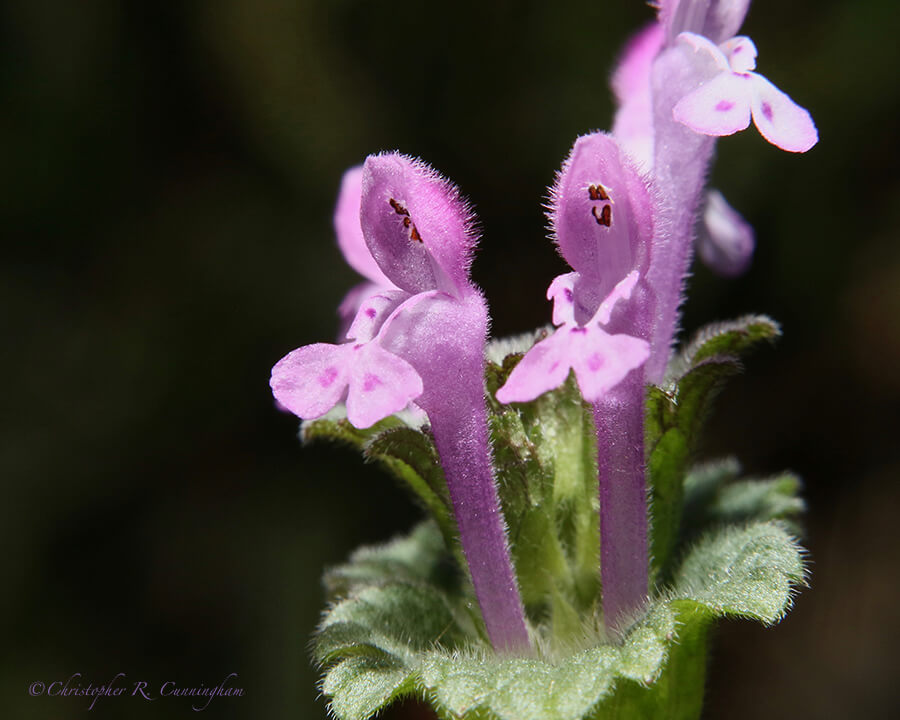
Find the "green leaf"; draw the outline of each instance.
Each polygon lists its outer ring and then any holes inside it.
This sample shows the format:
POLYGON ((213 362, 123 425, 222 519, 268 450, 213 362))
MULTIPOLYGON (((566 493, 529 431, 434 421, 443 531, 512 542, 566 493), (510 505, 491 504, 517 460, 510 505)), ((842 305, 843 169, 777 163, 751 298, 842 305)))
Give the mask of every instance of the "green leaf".
POLYGON ((322 693, 330 698, 331 709, 334 715, 342 720, 366 720, 396 699, 412 694, 414 690, 414 681, 410 672, 401 664, 389 659, 350 658, 331 668, 322 683, 322 693))
POLYGON ((457 589, 461 580, 459 568, 449 555, 442 537, 431 522, 426 521, 418 526, 408 535, 379 546, 368 546, 357 549, 346 564, 327 570, 324 579, 326 589, 330 597, 348 596, 357 588, 392 582, 435 585, 449 591, 457 589))
POLYGON ((670 429, 660 438, 650 454, 648 464, 650 483, 650 510, 652 518, 651 537, 651 572, 653 577, 660 577, 669 565, 676 548, 682 520, 683 480, 689 457, 689 449, 687 439, 681 430, 676 427, 670 429))
POLYGON ((433 440, 427 429, 416 427, 407 422, 403 413, 389 417, 366 429, 354 428, 346 418, 344 408, 337 408, 325 417, 311 421, 304 421, 301 426, 301 436, 304 442, 326 440, 350 445, 361 451, 366 459, 378 462, 403 485, 412 492, 423 507, 434 517, 449 547, 457 549, 457 530, 446 482, 433 440))
POLYGON ((784 520, 792 531, 797 530, 794 518, 805 510, 805 503, 799 496, 801 482, 797 476, 788 472, 766 479, 751 478, 739 480, 740 466, 733 458, 701 465, 691 470, 685 481, 685 499, 683 513, 683 540, 692 537, 707 528, 726 524, 735 525, 772 520, 784 520))
POLYGON ((382 432, 370 440, 364 448, 364 454, 367 459, 378 461, 414 493, 435 519, 449 547, 456 548, 457 529, 444 473, 432 438, 421 431, 406 427, 395 427, 382 432))
POLYGON ((781 335, 780 325, 765 315, 748 315, 733 321, 711 324, 701 329, 672 362, 669 374, 676 378, 682 375, 690 369, 705 360, 719 356, 739 357, 755 345, 763 341, 772 341, 781 335))
POLYGON ((349 445, 361 451, 376 436, 388 429, 405 426, 403 421, 396 416, 391 416, 366 429, 359 429, 352 426, 346 418, 345 410, 340 406, 322 418, 301 422, 300 438, 305 444, 321 440, 326 440, 349 445))
POLYGON ((737 356, 762 340, 771 340, 781 333, 776 323, 764 316, 751 316, 732 322, 708 326, 700 331, 695 338, 671 364, 669 379, 664 387, 648 387, 645 420, 645 443, 651 500, 652 527, 651 542, 652 555, 651 572, 658 579, 667 579, 671 570, 671 562, 681 531, 684 478, 698 446, 703 426, 711 411, 713 402, 727 380, 740 372, 742 367, 737 356))
POLYGON ((497 657, 472 623, 467 623, 464 608, 474 601, 462 583, 443 583, 438 568, 448 555, 439 549, 440 535, 433 524, 423 524, 411 536, 379 548, 358 551, 340 574, 354 582, 336 585, 349 592, 326 612, 316 642, 316 657, 326 670, 322 688, 335 715, 343 720, 366 720, 395 699, 412 695, 427 698, 441 717, 468 720, 696 720, 702 703, 707 628, 714 617, 731 614, 753 617, 769 624, 777 620, 789 604, 791 593, 804 576, 800 551, 788 533, 775 522, 708 533, 690 549, 669 592, 651 602, 617 642, 606 639, 594 625, 585 624, 567 649, 539 634, 535 657, 497 657))
POLYGON ((381 654, 408 662, 420 651, 430 648, 439 640, 450 648, 462 638, 462 631, 445 593, 433 586, 386 583, 381 585, 363 588, 335 605, 321 622, 316 647, 316 659, 321 663, 328 663, 346 656, 359 656, 361 647, 364 654, 381 654))
POLYGON ((801 548, 785 528, 776 522, 769 522, 740 527, 725 527, 716 532, 708 533, 692 546, 676 575, 672 598, 693 602, 714 616, 738 616, 752 618, 769 625, 779 621, 789 607, 796 587, 804 583, 805 573, 801 548))
POLYGON ((742 370, 740 363, 731 356, 716 356, 705 358, 696 364, 678 380, 676 399, 675 422, 688 440, 689 445, 692 449, 696 447, 703 424, 710 412, 713 400, 727 381, 742 370))
POLYGON ((614 692, 618 684, 631 680, 642 683, 652 683, 659 675, 676 631, 675 613, 665 604, 653 608, 629 630, 621 645, 601 644, 552 661, 530 658, 505 658, 459 655, 431 655, 422 668, 423 681, 440 714, 452 717, 495 718, 499 720, 575 720, 590 716, 597 706, 614 692))
POLYGON ((738 523, 756 520, 785 519, 802 513, 805 509, 805 502, 798 495, 801 488, 801 483, 798 477, 790 473, 785 473, 776 477, 764 480, 744 480, 736 482, 721 489, 709 510, 712 522, 738 523))
POLYGON ((600 707, 593 717, 597 720, 641 720, 655 718, 662 720, 695 720, 701 716, 704 693, 709 618, 696 614, 680 613, 678 618, 677 641, 670 643, 668 647, 669 652, 662 673, 649 688, 635 682, 623 683, 609 700, 600 707))

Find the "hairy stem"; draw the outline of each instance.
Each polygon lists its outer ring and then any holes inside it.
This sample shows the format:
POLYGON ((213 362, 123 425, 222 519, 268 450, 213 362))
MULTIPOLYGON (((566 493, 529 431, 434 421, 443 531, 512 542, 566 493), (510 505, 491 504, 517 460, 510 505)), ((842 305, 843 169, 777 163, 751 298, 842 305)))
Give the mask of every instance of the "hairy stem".
POLYGON ((529 653, 530 643, 523 606, 507 539, 506 529, 494 476, 484 384, 484 348, 487 326, 487 308, 480 295, 473 292, 459 298, 438 294, 419 308, 431 316, 430 323, 418 322, 417 327, 425 328, 422 335, 408 334, 403 340, 402 351, 423 377, 425 391, 416 402, 428 415, 453 507, 461 544, 490 641, 498 652, 529 653))
POLYGON ((645 603, 648 592, 648 515, 644 452, 644 426, 643 373, 635 370, 620 385, 594 405, 594 415, 597 432, 600 517, 602 603, 606 627, 616 631, 645 603))
MULTIPOLYGON (((524 618, 524 612, 508 545, 505 524, 493 475, 485 409, 480 412, 471 407, 455 417, 445 411, 431 424, 436 444, 443 465, 459 531, 459 536, 491 643, 497 651, 517 652, 528 651, 530 644, 524 618)), ((478 401, 483 407, 483 393, 479 384, 478 401)))

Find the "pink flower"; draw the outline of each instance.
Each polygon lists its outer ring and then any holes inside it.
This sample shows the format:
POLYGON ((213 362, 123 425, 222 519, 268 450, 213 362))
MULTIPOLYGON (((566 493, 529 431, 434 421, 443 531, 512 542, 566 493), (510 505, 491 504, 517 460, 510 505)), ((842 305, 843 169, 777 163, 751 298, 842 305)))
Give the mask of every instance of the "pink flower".
POLYGON ((729 135, 747 128, 751 118, 764 138, 781 149, 792 152, 806 152, 818 142, 817 130, 808 112, 793 101, 763 76, 755 72, 757 51, 752 41, 744 36, 735 37, 717 46, 707 38, 693 33, 686 32, 679 35, 679 40, 691 46, 695 51, 710 54, 720 72, 683 97, 673 108, 674 119, 701 134, 716 136, 729 135))
POLYGON ((553 190, 550 217, 560 252, 576 272, 556 277, 546 294, 554 302, 553 323, 559 326, 553 334, 530 349, 497 393, 498 402, 527 402, 563 383, 573 369, 584 399, 594 403, 647 360, 651 348, 644 337, 649 328, 646 288, 635 294, 648 265, 653 224, 650 195, 644 182, 611 135, 596 133, 578 138, 553 190))
POLYGON ((365 290, 357 290, 344 304, 358 307, 346 335, 350 341, 339 345, 319 343, 295 349, 273 367, 270 383, 276 400, 303 419, 318 418, 343 400, 350 424, 363 429, 407 406, 412 401, 427 414, 455 513, 459 535, 489 637, 497 650, 526 652, 530 644, 494 478, 484 391, 485 349, 488 320, 486 303, 468 275, 475 238, 472 214, 455 187, 422 162, 394 153, 369 156, 361 170, 353 169, 345 175, 335 220, 339 243, 348 262, 372 282, 365 290))

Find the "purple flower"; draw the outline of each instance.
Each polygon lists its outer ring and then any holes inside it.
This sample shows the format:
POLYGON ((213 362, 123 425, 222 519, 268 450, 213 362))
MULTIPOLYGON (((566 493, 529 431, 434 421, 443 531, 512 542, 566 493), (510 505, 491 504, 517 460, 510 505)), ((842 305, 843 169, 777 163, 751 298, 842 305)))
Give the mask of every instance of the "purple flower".
POLYGON ((649 328, 648 295, 641 278, 649 264, 653 222, 649 189, 612 137, 600 132, 578 138, 552 190, 551 223, 559 251, 575 271, 555 278, 546 295, 554 302, 553 323, 559 326, 554 333, 529 350, 497 393, 499 402, 527 402, 563 383, 573 369, 585 400, 597 401, 649 357, 649 344, 645 338, 649 328))
POLYGON ((751 116, 755 125, 766 140, 786 151, 805 152, 818 142, 817 130, 808 112, 796 104, 763 76, 755 73, 757 50, 752 41, 744 36, 734 37, 718 46, 703 36, 687 32, 679 34, 679 40, 686 43, 696 51, 709 54, 720 72, 681 99, 673 108, 673 117, 696 132, 707 135, 724 136, 748 128, 751 116))
POLYGON ((276 399, 301 418, 317 418, 345 399, 350 423, 365 428, 414 401, 428 417, 454 509, 461 542, 490 640, 497 650, 525 651, 530 645, 523 609, 512 565, 494 478, 484 393, 485 348, 488 319, 485 301, 468 276, 475 240, 471 213, 453 186, 425 164, 396 153, 368 156, 358 180, 354 170, 346 175, 336 216, 339 241, 347 261, 374 283, 376 292, 363 299, 346 335, 351 341, 341 345, 315 344, 293 351, 273 367, 271 385, 276 399))

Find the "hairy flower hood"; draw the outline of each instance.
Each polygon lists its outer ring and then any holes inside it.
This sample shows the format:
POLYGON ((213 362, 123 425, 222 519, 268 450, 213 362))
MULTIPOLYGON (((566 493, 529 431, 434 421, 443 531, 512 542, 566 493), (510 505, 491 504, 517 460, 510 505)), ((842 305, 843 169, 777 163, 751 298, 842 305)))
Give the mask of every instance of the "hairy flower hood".
POLYGON ((648 359, 652 298, 643 277, 649 267, 654 234, 653 199, 647 180, 642 177, 611 135, 595 133, 578 138, 552 189, 549 216, 557 248, 575 272, 559 276, 551 283, 546 296, 553 301, 553 323, 559 327, 552 335, 531 348, 496 395, 502 403, 528 401, 560 385, 573 369, 585 400, 597 401, 648 359))
POLYGON ((431 347, 450 347, 449 355, 480 356, 485 340, 487 319, 483 300, 467 275, 475 239, 471 214, 455 187, 423 163, 395 152, 369 156, 363 166, 345 173, 335 216, 338 243, 349 264, 371 282, 351 292, 342 305, 355 311, 344 336, 351 341, 340 345, 319 343, 302 347, 283 358, 273 369, 271 385, 277 401, 303 419, 319 417, 340 402, 346 402, 349 422, 362 428, 400 410, 429 390, 423 376, 434 376, 437 369, 431 355, 409 338, 427 336, 431 347), (472 331, 463 335, 452 333, 452 325, 457 322, 472 331))

